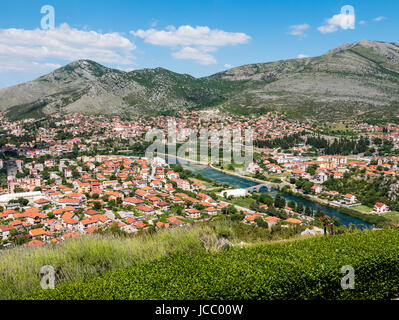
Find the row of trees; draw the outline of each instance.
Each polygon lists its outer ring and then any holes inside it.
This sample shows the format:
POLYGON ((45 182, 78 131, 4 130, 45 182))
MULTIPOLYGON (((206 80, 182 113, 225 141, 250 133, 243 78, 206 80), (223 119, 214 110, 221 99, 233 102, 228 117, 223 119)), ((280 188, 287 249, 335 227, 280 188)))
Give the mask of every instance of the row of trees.
POLYGON ((345 155, 354 154, 365 153, 370 145, 369 139, 361 138, 359 140, 355 139, 345 139, 347 138, 340 139, 336 139, 332 142, 322 137, 318 136, 319 137, 308 137, 306 140, 306 144, 314 147, 318 149, 323 149, 325 154, 334 155, 345 155))
POLYGON ((298 144, 303 143, 304 139, 302 138, 301 134, 297 133, 282 138, 278 138, 273 140, 256 140, 254 143, 255 146, 259 148, 280 148, 286 150, 291 148, 298 144))

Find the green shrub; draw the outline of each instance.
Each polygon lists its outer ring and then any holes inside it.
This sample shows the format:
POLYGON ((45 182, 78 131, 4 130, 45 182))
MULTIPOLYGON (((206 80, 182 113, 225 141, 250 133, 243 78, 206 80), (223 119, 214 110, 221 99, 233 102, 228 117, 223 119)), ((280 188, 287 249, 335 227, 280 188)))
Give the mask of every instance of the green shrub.
POLYGON ((399 296, 399 230, 366 231, 327 237, 319 237, 298 241, 257 246, 244 249, 237 247, 231 250, 214 253, 179 253, 153 261, 110 272, 103 276, 64 284, 51 291, 40 291, 35 294, 24 297, 31 299, 133 299, 144 300, 195 299, 228 300, 245 299, 279 300, 310 299, 388 299, 399 296), (342 277, 341 268, 346 265, 351 265, 355 270, 355 290, 343 290, 340 285, 342 277))

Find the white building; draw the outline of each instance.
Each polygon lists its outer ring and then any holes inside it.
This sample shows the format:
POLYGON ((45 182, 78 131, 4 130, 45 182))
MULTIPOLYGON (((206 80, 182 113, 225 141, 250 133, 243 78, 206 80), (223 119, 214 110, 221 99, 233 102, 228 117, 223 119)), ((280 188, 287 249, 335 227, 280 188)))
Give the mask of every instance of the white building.
POLYGON ((29 200, 30 202, 34 202, 32 201, 37 200, 43 197, 43 196, 42 192, 38 191, 36 192, 14 193, 10 194, 6 194, 0 195, 0 205, 4 206, 6 203, 7 205, 10 200, 17 200, 21 198, 23 198, 29 200))
POLYGON ((248 190, 244 189, 235 189, 231 190, 226 190, 221 192, 221 196, 227 198, 231 196, 234 197, 246 197, 244 196, 248 195, 248 190))
POLYGON ((386 205, 386 204, 379 202, 377 202, 374 207, 373 211, 376 213, 380 214, 381 213, 389 212, 390 210, 389 206, 386 205))

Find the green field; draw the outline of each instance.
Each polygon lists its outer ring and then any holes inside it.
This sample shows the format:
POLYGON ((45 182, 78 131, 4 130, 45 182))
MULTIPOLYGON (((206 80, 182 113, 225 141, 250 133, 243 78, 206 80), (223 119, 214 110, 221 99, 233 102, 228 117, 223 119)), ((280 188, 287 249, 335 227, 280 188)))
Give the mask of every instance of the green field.
POLYGON ((359 206, 354 206, 350 208, 356 210, 361 211, 367 213, 371 213, 373 209, 368 207, 364 205, 357 205, 359 206))
MULTIPOLYGON (((395 223, 399 223, 399 212, 395 211, 390 211, 392 212, 385 213, 377 216, 380 216, 386 218, 386 219, 395 223)), ((360 206, 355 206, 350 208, 352 209, 364 212, 365 213, 371 213, 373 209, 369 207, 362 205, 358 205, 360 206)))
POLYGON ((382 216, 390 220, 395 223, 399 223, 399 212, 396 211, 392 211, 387 213, 382 214, 382 216))
POLYGON ((249 197, 247 198, 242 197, 240 198, 233 198, 230 202, 235 205, 246 208, 250 208, 251 203, 255 203, 257 202, 253 199, 249 197))

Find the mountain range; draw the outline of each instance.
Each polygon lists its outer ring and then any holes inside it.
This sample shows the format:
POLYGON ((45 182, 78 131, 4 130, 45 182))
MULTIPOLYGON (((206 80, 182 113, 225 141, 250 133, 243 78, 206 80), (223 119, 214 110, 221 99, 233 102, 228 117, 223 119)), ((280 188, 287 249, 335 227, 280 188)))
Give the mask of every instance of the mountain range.
POLYGON ((278 110, 294 118, 303 118, 308 117, 320 120, 369 119, 395 118, 399 116, 399 44, 364 40, 359 42, 346 44, 334 49, 319 57, 295 59, 241 66, 203 78, 196 78, 186 74, 180 74, 161 68, 139 70, 128 72, 107 68, 93 61, 81 60, 69 64, 35 80, 0 90, 0 111, 5 113, 10 119, 41 117, 57 112, 65 113, 78 112, 86 114, 150 115, 171 114, 178 110, 217 108, 221 111, 239 114, 261 114, 271 110, 278 110))

